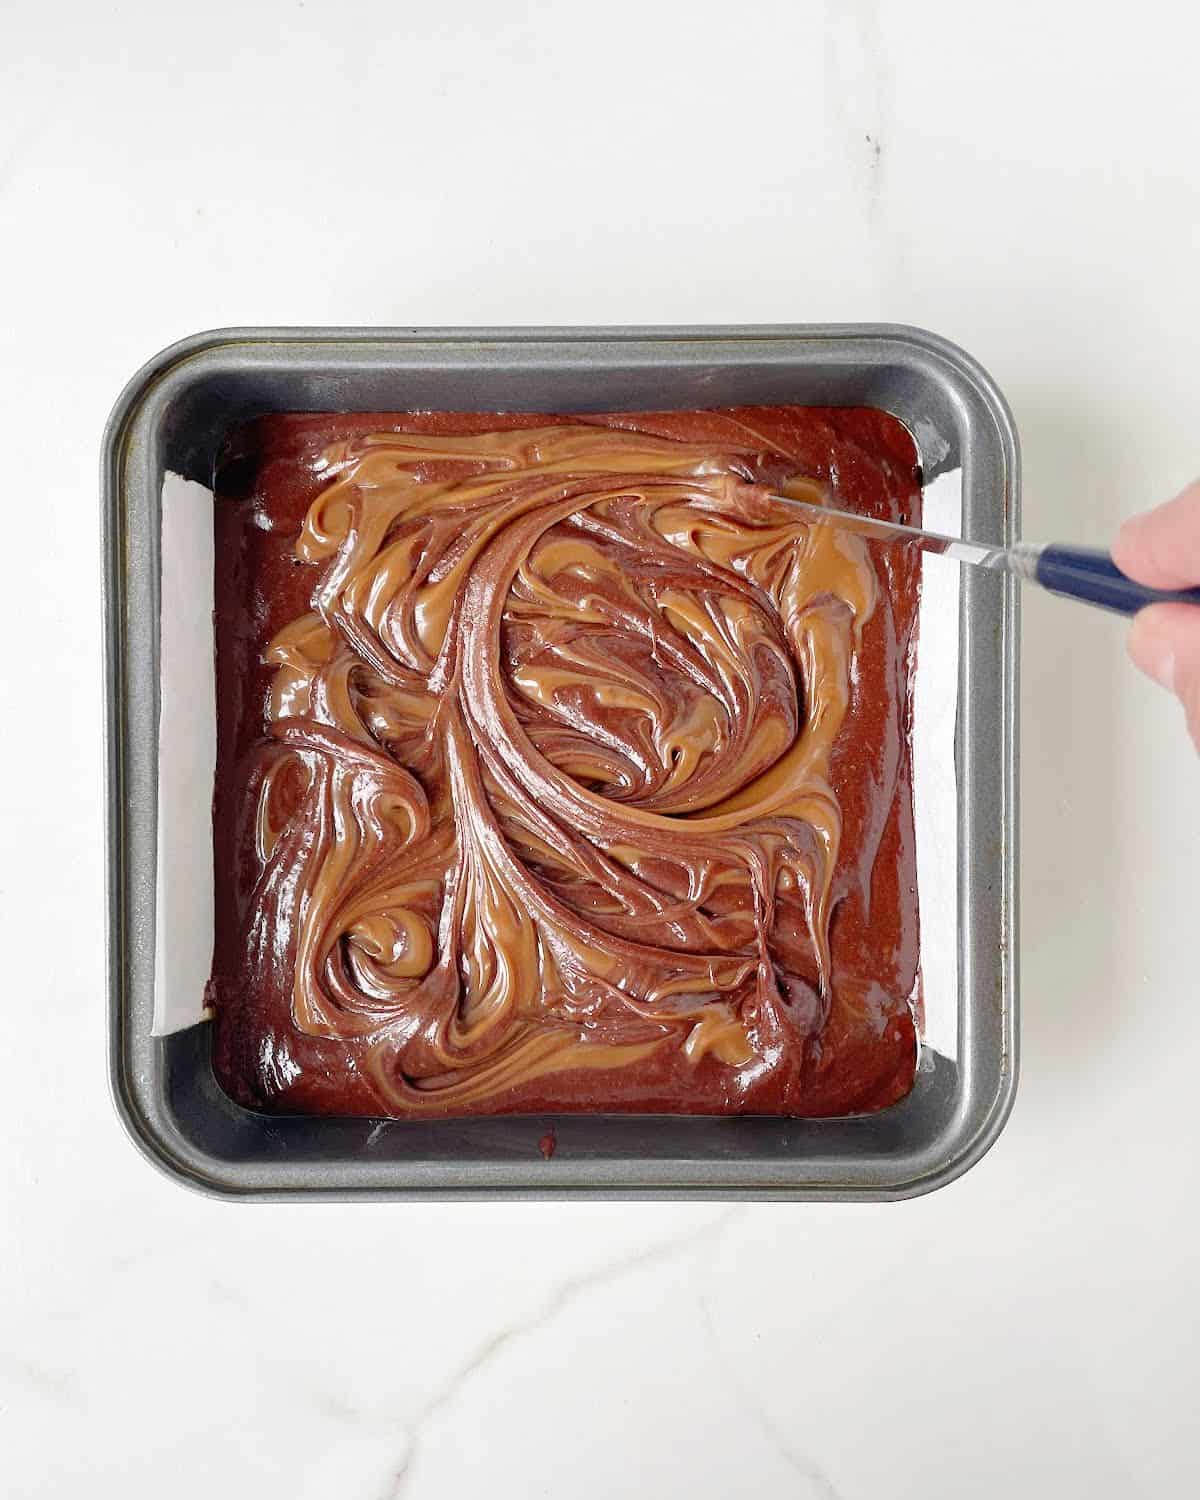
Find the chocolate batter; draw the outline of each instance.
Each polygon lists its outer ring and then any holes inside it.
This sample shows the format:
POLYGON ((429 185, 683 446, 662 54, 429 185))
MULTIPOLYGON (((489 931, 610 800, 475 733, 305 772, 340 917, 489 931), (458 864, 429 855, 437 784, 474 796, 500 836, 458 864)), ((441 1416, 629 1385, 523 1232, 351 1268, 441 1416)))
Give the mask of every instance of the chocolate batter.
POLYGON ((214 822, 218 878, 212 1003, 216 1076, 235 1100, 262 1110, 407 1117, 553 1110, 830 1115, 880 1108, 905 1095, 915 1074, 918 936, 909 755, 909 696, 920 560, 790 512, 769 490, 913 522, 921 504, 914 446, 900 423, 877 411, 779 407, 611 416, 404 414, 268 416, 234 435, 220 469, 216 512, 218 751, 214 822))

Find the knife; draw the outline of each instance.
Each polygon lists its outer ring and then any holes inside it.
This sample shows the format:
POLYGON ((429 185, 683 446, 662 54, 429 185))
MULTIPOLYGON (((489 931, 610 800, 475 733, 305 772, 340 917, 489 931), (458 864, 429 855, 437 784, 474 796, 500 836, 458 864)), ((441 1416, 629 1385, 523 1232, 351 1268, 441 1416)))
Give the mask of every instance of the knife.
POLYGON ((1024 580, 1034 582, 1053 593, 1125 615, 1133 615, 1149 604, 1167 602, 1200 606, 1200 587, 1178 590, 1155 589, 1134 581, 1117 567, 1108 551, 1060 543, 1038 544, 1021 541, 1009 547, 991 547, 887 521, 878 520, 781 495, 771 495, 774 501, 867 537, 897 543, 906 543, 969 565, 1008 572, 1024 580))

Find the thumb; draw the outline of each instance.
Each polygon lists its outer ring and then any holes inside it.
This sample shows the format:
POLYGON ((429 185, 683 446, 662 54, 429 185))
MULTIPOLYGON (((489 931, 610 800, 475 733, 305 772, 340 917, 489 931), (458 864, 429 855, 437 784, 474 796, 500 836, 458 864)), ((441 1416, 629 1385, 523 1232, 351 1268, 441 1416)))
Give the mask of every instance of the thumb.
POLYGON ((1182 604, 1156 604, 1142 610, 1135 616, 1128 639, 1129 656, 1139 668, 1159 684, 1176 694, 1185 710, 1189 731, 1198 751, 1200 751, 1200 608, 1182 604))
POLYGON ((1177 589, 1200 584, 1200 481, 1196 481, 1173 499, 1155 509, 1129 519, 1121 528, 1112 546, 1112 555, 1119 568, 1138 581, 1152 587, 1177 589))

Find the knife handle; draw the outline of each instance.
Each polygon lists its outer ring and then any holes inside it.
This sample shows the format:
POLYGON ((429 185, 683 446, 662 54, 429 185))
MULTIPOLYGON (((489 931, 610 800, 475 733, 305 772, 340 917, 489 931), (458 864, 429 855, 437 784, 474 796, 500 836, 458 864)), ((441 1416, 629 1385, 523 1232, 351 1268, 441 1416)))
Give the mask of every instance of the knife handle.
POLYGON ((1034 573, 1037 582, 1049 591, 1125 615, 1133 615, 1147 605, 1163 602, 1200 606, 1200 587, 1181 590, 1155 589, 1134 581, 1118 568, 1107 551, 1061 544, 1049 544, 1042 548, 1037 558, 1034 573))

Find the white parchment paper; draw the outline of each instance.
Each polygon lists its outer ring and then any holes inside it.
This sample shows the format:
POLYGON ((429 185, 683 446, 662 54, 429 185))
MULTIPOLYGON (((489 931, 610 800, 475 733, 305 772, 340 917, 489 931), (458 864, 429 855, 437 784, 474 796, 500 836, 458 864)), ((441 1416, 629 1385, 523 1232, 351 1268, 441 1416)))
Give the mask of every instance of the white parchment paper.
MULTIPOLYGON (((953 1060, 958 1052, 959 936, 958 932, 958 799, 955 748, 960 648, 959 613, 962 563, 925 553, 918 616, 917 666, 913 684, 912 756, 913 788, 923 1004, 923 1044, 953 1060)), ((955 469, 937 476, 924 488, 923 521, 926 529, 955 537, 962 534, 962 473, 955 469)))
POLYGON ((214 882, 211 813, 216 754, 213 600, 214 578, 213 495, 210 489, 168 473, 162 486, 160 674, 154 1035, 163 1035, 205 1019, 204 991, 210 972, 213 946, 214 882))
MULTIPOLYGON (((213 493, 203 486, 168 473, 162 489, 162 592, 157 895, 154 1033, 159 1036, 206 1020, 204 989, 210 973, 213 939, 213 866, 211 810, 216 751, 213 602, 213 493)), ((912 732, 914 805, 924 1011, 924 1044, 953 1059, 958 1053, 957 785, 954 752, 958 686, 960 564, 926 555, 920 604, 912 732)), ((938 475, 924 490, 924 517, 928 529, 960 536, 962 509, 961 470, 938 475)))

